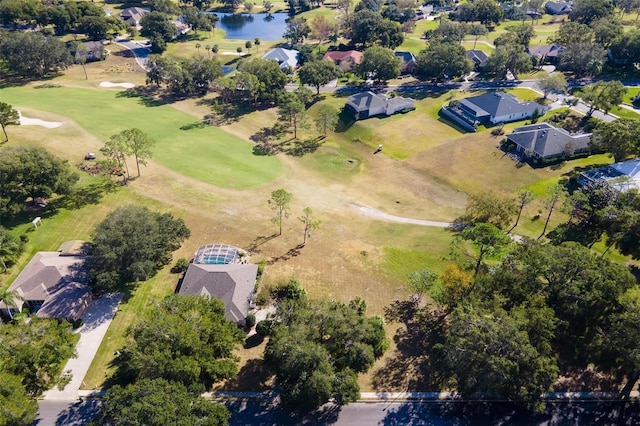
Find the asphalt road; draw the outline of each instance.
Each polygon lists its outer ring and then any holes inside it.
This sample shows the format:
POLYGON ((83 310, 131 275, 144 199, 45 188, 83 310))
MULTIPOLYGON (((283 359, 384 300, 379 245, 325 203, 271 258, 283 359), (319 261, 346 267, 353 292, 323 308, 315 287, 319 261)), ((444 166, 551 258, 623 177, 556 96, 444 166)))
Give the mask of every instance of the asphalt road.
POLYGON ((86 424, 99 413, 99 400, 95 399, 87 399, 83 401, 72 402, 39 400, 38 403, 39 406, 38 417, 34 425, 41 426, 81 426, 86 424))

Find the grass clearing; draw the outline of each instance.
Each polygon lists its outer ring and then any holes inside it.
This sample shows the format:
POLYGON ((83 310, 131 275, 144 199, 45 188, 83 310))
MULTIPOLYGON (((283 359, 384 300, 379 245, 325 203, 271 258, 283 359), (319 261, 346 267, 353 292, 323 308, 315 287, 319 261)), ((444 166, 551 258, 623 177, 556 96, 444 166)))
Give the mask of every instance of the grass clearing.
MULTIPOLYGON (((145 100, 136 96, 131 97, 124 92, 94 90, 59 87, 36 88, 32 87, 14 87, 2 89, 2 99, 17 107, 26 106, 47 111, 62 111, 85 129, 91 129, 91 133, 103 140, 125 129, 135 127, 141 129, 157 142, 152 155, 155 161, 194 179, 225 188, 248 188, 273 180, 281 171, 280 163, 276 158, 268 156, 257 156, 252 153, 253 145, 212 126, 200 127, 197 120, 167 105, 144 106, 145 100)), ((83 155, 81 150, 77 156, 83 155)))

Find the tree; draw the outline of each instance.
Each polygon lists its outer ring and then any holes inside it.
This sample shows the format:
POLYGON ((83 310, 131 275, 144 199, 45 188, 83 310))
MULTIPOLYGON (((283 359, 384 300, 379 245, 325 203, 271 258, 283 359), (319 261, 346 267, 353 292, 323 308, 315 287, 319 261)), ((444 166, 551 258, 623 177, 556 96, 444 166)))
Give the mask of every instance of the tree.
POLYGON ((172 215, 167 213, 163 214, 153 212, 144 207, 128 205, 112 211, 95 229, 92 237, 93 243, 92 248, 84 263, 90 274, 95 291, 110 291, 120 289, 139 281, 143 281, 154 275, 161 266, 171 261, 170 253, 178 248, 183 240, 189 237, 190 232, 181 219, 174 219, 172 215))
POLYGON ((611 18, 602 18, 593 23, 594 38, 595 42, 606 48, 608 48, 623 35, 624 29, 623 25, 619 22, 611 18))
POLYGON ((256 37, 254 40, 253 44, 254 44, 256 48, 256 52, 258 52, 260 44, 261 44, 261 42, 260 38, 256 37))
POLYGON ((358 67, 358 73, 364 78, 369 78, 375 80, 380 80, 385 81, 396 77, 400 75, 401 67, 401 60, 395 56, 392 50, 376 45, 374 45, 364 51, 361 63, 358 67))
POLYGON ((311 28, 308 23, 306 18, 297 16, 289 18, 287 24, 285 32, 282 37, 286 39, 293 43, 302 43, 304 39, 308 37, 311 32, 311 28))
POLYGON ((36 420, 38 408, 37 402, 26 394, 26 390, 18 376, 10 374, 0 371, 0 425, 23 426, 29 426, 36 420))
POLYGON ((206 400, 188 391, 184 385, 162 379, 143 379, 136 383, 125 386, 116 385, 108 390, 101 404, 102 419, 100 424, 121 425, 133 425, 163 426, 169 424, 178 426, 197 425, 226 426, 230 417, 230 412, 224 405, 206 400))
POLYGON ((250 50, 252 47, 252 42, 250 41, 246 41, 245 43, 245 47, 247 50, 247 52, 250 52, 250 50))
POLYGON ((485 26, 481 24, 476 24, 478 25, 472 25, 469 31, 470 35, 474 36, 474 42, 473 49, 477 48, 476 47, 477 42, 478 38, 487 34, 488 30, 485 26))
POLYGON ((530 41, 535 35, 535 31, 532 25, 516 25, 514 26, 508 26, 506 32, 495 39, 494 43, 496 46, 501 45, 511 44, 515 44, 523 46, 528 49, 530 41))
POLYGON ((173 294, 160 301, 154 302, 143 317, 126 332, 127 341, 115 361, 117 369, 114 379, 116 383, 123 385, 138 382, 145 379, 162 379, 185 386, 194 396, 210 390, 214 383, 235 377, 237 370, 237 359, 233 352, 245 336, 236 324, 226 319, 224 305, 219 299, 196 296, 186 296, 173 294))
POLYGON ((576 0, 573 8, 569 15, 570 20, 588 25, 599 19, 608 17, 614 14, 614 4, 609 0, 576 0))
POLYGON ((326 104, 322 104, 318 109, 315 122, 317 130, 324 136, 326 137, 328 131, 333 131, 336 127, 339 120, 338 111, 333 107, 326 104))
MULTIPOLYGON (((23 251, 23 244, 20 239, 16 237, 6 229, 0 226, 0 264, 4 268, 4 272, 8 271, 8 267, 14 265, 22 253, 23 251)), ((0 290, 0 300, 4 300, 2 293, 0 290)))
POLYGON ((404 39, 400 26, 398 23, 385 19, 378 13, 368 9, 364 9, 355 13, 348 19, 347 24, 350 29, 352 44, 360 44, 364 46, 369 46, 376 43, 383 47, 394 49, 401 45, 404 39))
POLYGON ((37 397, 43 392, 57 385, 63 387, 69 379, 69 375, 61 374, 63 367, 67 360, 75 355, 75 340, 71 330, 71 326, 67 321, 58 322, 31 317, 29 321, 6 324, 0 327, 0 365, 2 365, 2 372, 20 377, 27 394, 31 397, 37 397))
POLYGON ((313 38, 317 39, 320 45, 324 40, 328 39, 331 34, 335 31, 335 25, 328 20, 324 15, 316 15, 311 22, 311 34, 313 38))
POLYGON ((54 194, 65 195, 70 193, 74 184, 78 179, 78 175, 69 168, 66 162, 61 160, 42 148, 23 146, 3 148, 0 152, 0 197, 0 215, 5 215, 11 217, 21 211, 27 201, 35 202, 37 198, 49 198, 54 194))
POLYGON ((15 26, 20 23, 24 22, 31 23, 37 20, 38 17, 44 10, 43 4, 39 1, 35 0, 5 0, 0 3, 0 22, 5 25, 10 25, 15 26))
POLYGON ((563 74, 558 72, 552 72, 554 73, 543 76, 537 83, 540 88, 544 94, 543 99, 546 99, 550 93, 554 92, 563 93, 567 90, 567 82, 563 74))
POLYGON ((427 39, 438 40, 447 43, 461 43, 470 29, 469 25, 456 23, 445 19, 440 21, 438 26, 431 34, 427 33, 427 39))
POLYGON ((473 8, 476 19, 482 24, 488 27, 499 24, 503 18, 503 9, 496 1, 492 0, 476 0, 473 4, 473 8))
POLYGON ((311 61, 306 63, 298 70, 298 74, 301 84, 311 85, 316 88, 317 94, 319 94, 320 87, 341 76, 343 71, 332 62, 325 60, 320 60, 318 61, 311 61))
POLYGON ((478 223, 490 223, 501 229, 506 228, 511 221, 516 209, 511 199, 499 195, 493 192, 490 191, 470 196, 465 212, 465 215, 457 220, 465 225, 470 225, 478 223))
POLYGON ((300 128, 307 128, 307 114, 305 105, 295 93, 289 92, 284 92, 280 97, 278 104, 279 119, 287 129, 293 129, 294 139, 297 139, 297 130, 300 128))
POLYGON ((640 30, 636 29, 633 29, 624 33, 612 42, 610 48, 610 52, 612 59, 612 63, 615 65, 628 66, 632 66, 638 62, 640 57, 640 30))
POLYGON ((241 62, 238 67, 238 71, 255 75, 259 82, 259 86, 256 92, 256 99, 262 101, 274 101, 279 93, 283 91, 287 81, 287 76, 280 68, 276 61, 267 60, 259 58, 255 58, 241 62))
POLYGON ((502 79, 506 77, 508 70, 516 77, 519 73, 527 72, 531 69, 532 65, 530 57, 525 52, 523 46, 514 44, 498 45, 492 55, 488 58, 485 69, 497 76, 495 77, 502 79))
POLYGON ((549 391, 558 376, 559 370, 554 357, 540 353, 533 345, 527 332, 526 319, 506 312, 501 309, 485 309, 468 305, 462 305, 455 309, 451 318, 451 325, 446 331, 444 344, 442 345, 444 362, 455 378, 458 391, 466 398, 480 396, 490 399, 506 399, 524 404, 527 408, 536 409, 541 394, 549 391))
POLYGON ((241 46, 238 46, 236 49, 237 52, 239 57, 242 55, 243 49, 241 46))
POLYGON ((559 27, 554 36, 549 37, 549 42, 565 47, 577 43, 591 43, 593 39, 593 30, 587 25, 575 22, 566 22, 559 27))
POLYGON ((438 281, 438 275, 428 269, 424 269, 417 272, 413 272, 408 275, 407 280, 407 284, 410 290, 411 290, 417 295, 419 299, 422 299, 423 295, 427 294, 437 285, 438 281))
POLYGON ((107 38, 109 32, 112 28, 106 16, 83 16, 78 23, 78 31, 79 31, 87 35, 90 40, 101 40, 107 38))
POLYGON ((584 86, 577 94, 583 101, 589 105, 589 110, 586 117, 590 117, 596 109, 603 110, 606 114, 612 107, 621 103, 627 90, 620 81, 600 81, 584 86))
POLYGON ((146 14, 141 18, 140 23, 142 27, 140 35, 154 39, 161 39, 165 42, 169 42, 178 35, 176 26, 171 21, 169 16, 163 13, 153 11, 146 14))
POLYGON ((13 125, 20 125, 20 117, 18 111, 9 104, 0 101, 0 125, 2 128, 5 137, 5 141, 8 142, 9 140, 6 130, 6 126, 13 125))
POLYGON ((564 70, 574 72, 577 76, 592 75, 597 75, 602 71, 602 67, 606 58, 606 52, 603 47, 593 43, 584 42, 567 45, 563 51, 559 56, 559 63, 558 68, 564 70))
POLYGON ((125 146, 127 147, 127 151, 134 155, 137 169, 138 177, 140 176, 140 171, 139 164, 147 165, 146 160, 151 158, 151 148, 155 145, 155 141, 149 138, 147 134, 136 128, 128 129, 123 131, 118 134, 123 141, 125 146))
POLYGON ((615 162, 621 162, 631 155, 640 153, 640 144, 638 143, 637 136, 640 131, 640 120, 628 118, 622 118, 609 122, 601 122, 594 130, 592 143, 599 148, 612 154, 615 162))
POLYGON ((271 199, 268 200, 268 203, 271 209, 275 212, 275 216, 272 218, 272 222, 279 226, 279 231, 278 235, 282 235, 282 224, 284 219, 288 217, 289 211, 289 205, 293 196, 294 195, 283 189, 279 189, 271 192, 271 199))
POLYGON ((477 254, 473 255, 469 254, 469 256, 475 259, 474 271, 474 275, 478 275, 481 266, 486 257, 494 255, 499 251, 508 245, 511 241, 508 235, 494 225, 487 223, 477 223, 472 227, 464 229, 460 234, 460 238, 471 241, 477 250, 477 254))
POLYGON ((82 43, 78 43, 75 47, 76 51, 74 57, 75 63, 81 65, 85 76, 85 80, 88 80, 88 76, 86 70, 85 63, 86 65, 88 51, 86 46, 82 43))
POLYGON ((435 40, 430 42, 428 47, 417 55, 416 62, 417 64, 415 73, 422 78, 429 79, 435 79, 439 81, 463 76, 471 70, 471 65, 467 59, 465 48, 456 43, 448 43, 435 40))
POLYGON ((129 175, 128 166, 125 158, 131 153, 124 135, 122 132, 111 136, 105 144, 100 150, 102 154, 109 158, 114 166, 117 165, 117 172, 122 174, 123 180, 123 184, 126 185, 128 181, 129 175))
POLYGON ((546 204, 549 211, 546 219, 544 227, 538 239, 542 238, 545 234, 552 214, 557 204, 562 198, 566 194, 564 188, 558 184, 551 187, 547 188, 546 195, 546 204))
POLYGON ((317 230, 320 226, 321 222, 313 218, 313 210, 309 207, 303 208, 303 215, 297 218, 302 222, 304 226, 303 237, 303 241, 302 246, 306 245, 307 238, 311 238, 311 232, 317 230))
POLYGON ((311 409, 319 407, 333 397, 339 405, 343 405, 356 400, 360 396, 356 373, 366 372, 388 347, 384 331, 384 324, 380 317, 365 318, 366 305, 362 299, 357 298, 346 304, 334 301, 312 301, 304 297, 295 299, 284 298, 279 300, 276 312, 268 319, 274 324, 264 355, 265 362, 275 370, 277 383, 282 387, 282 399, 285 404, 296 409, 311 409))
POLYGON ((72 64, 73 60, 65 46, 58 38, 45 36, 40 32, 17 32, 5 32, 0 40, 0 59, 4 61, 4 65, 8 71, 22 77, 38 79, 56 73, 72 64))
POLYGON ((525 206, 533 201, 535 195, 531 191, 527 190, 521 190, 518 194, 518 214, 516 220, 514 224, 508 232, 510 232, 515 229, 518 224, 523 210, 525 206))

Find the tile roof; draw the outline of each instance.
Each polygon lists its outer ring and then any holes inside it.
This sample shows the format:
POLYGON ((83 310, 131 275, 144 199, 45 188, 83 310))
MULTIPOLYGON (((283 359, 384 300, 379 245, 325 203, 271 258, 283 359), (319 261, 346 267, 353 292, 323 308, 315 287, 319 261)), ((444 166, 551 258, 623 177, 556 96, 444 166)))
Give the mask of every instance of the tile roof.
POLYGON ((345 60, 350 59, 355 63, 360 63, 363 55, 363 53, 358 51, 352 50, 346 51, 329 51, 324 54, 323 59, 329 59, 335 61, 341 61, 345 60))

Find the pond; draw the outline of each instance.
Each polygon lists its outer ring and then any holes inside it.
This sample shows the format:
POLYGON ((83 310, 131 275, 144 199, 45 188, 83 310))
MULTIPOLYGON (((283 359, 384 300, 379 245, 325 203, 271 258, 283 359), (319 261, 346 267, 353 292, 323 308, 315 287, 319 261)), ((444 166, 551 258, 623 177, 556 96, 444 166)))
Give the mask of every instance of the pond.
POLYGON ((278 13, 268 14, 264 13, 258 14, 245 14, 215 13, 219 16, 220 20, 217 24, 218 27, 226 31, 226 38, 229 39, 253 40, 257 37, 265 41, 281 40, 286 29, 286 21, 288 14, 284 13, 278 13))

